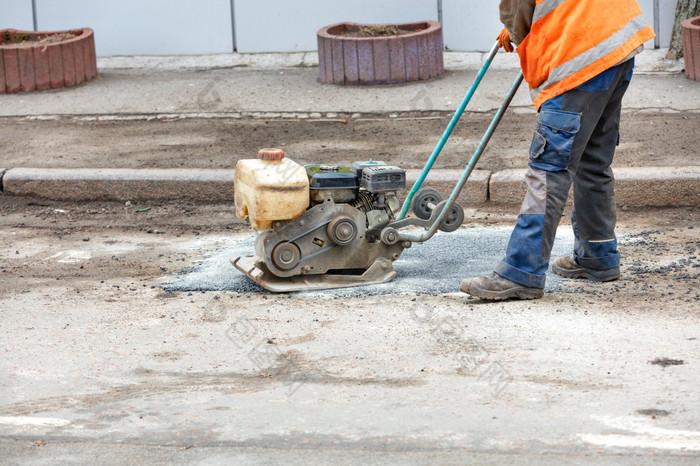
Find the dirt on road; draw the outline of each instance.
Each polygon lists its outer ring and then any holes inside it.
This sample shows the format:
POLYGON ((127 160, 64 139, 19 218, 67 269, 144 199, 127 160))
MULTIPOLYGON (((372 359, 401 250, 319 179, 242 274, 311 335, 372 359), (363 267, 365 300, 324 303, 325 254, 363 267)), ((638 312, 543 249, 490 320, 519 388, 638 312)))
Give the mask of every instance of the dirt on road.
MULTIPOLYGON (((227 237, 239 233, 254 234, 249 226, 236 218, 231 205, 223 204, 201 205, 171 202, 141 204, 133 203, 69 203, 0 196, 0 259, 0 275, 4 279, 0 297, 7 297, 43 282, 84 279, 92 286, 101 287, 95 281, 98 277, 114 280, 118 277, 130 277, 132 286, 160 286, 191 270, 211 253, 206 247, 180 250, 174 245, 207 237, 215 237, 216 241, 205 243, 225 246, 227 237)), ((578 290, 613 298, 617 306, 625 307, 627 302, 664 300, 686 309, 697 306, 700 280, 700 229, 695 228, 700 222, 698 209, 686 208, 621 212, 618 229, 626 234, 620 245, 625 279, 614 285, 600 289, 575 281, 568 285, 578 290)), ((488 211, 467 208, 464 228, 510 226, 514 224, 517 209, 489 209, 488 211)), ((126 293, 122 297, 128 300, 130 295, 126 293)))
MULTIPOLYGON (((49 458, 64 446, 89 445, 91 452, 128 445, 147 445, 186 451, 205 455, 206 448, 256 449, 286 462, 290 451, 319 454, 342 451, 356 459, 358 452, 388 452, 422 459, 441 452, 454 452, 457 463, 473 460, 474 451, 490 454, 487 464, 511 461, 514 455, 540 455, 533 464, 551 464, 553 454, 618 465, 621 457, 632 464, 651 458, 690 458, 699 452, 697 390, 700 247, 699 210, 671 209, 620 213, 622 279, 608 284, 566 280, 540 300, 489 303, 456 292, 437 295, 408 293, 345 297, 225 291, 166 291, 162 288, 253 232, 233 217, 232 205, 165 203, 65 203, 0 196, 0 442, 9 457, 49 458)), ((467 228, 513 225, 516 212, 467 210, 467 228)), ((123 457, 137 458, 133 446, 123 457)), ((427 266, 440 268, 440 256, 427 266)))
MULTIPOLYGON (((349 163, 358 160, 380 160, 406 168, 421 168, 433 150, 451 117, 451 113, 437 112, 426 113, 414 112, 394 115, 336 115, 305 119, 224 118, 160 119, 153 117, 125 117, 124 121, 87 117, 75 118, 67 117, 46 121, 10 118, 0 119, 0 151, 3 155, 0 167, 107 168, 233 168, 238 159, 255 157, 259 149, 265 147, 283 147, 290 158, 304 164, 328 162, 349 163)), ((632 112, 624 114, 621 126, 621 143, 613 166, 620 167, 689 166, 700 164, 697 133, 700 122, 700 114, 668 114, 632 112)), ((492 171, 526 167, 528 149, 536 121, 535 115, 508 113, 476 167, 492 171)), ((458 168, 464 166, 476 147, 492 116, 481 112, 464 115, 436 164, 436 168, 458 168)))

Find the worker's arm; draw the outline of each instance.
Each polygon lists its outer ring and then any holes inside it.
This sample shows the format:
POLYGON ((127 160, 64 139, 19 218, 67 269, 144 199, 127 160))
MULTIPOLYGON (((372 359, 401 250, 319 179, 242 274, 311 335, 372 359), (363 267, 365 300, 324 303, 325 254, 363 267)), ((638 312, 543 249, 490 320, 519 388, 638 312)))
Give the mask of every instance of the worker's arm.
POLYGON ((517 45, 521 43, 524 38, 529 34, 532 23, 533 14, 535 6, 535 0, 500 0, 500 17, 501 21, 510 34, 511 41, 517 45))

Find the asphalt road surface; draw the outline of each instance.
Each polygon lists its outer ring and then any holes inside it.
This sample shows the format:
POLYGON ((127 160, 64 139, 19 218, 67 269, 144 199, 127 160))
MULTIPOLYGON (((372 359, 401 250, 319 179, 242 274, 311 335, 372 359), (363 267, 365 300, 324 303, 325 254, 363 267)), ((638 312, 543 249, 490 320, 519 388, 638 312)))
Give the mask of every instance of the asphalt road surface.
MULTIPOLYGON (((274 294, 230 286, 239 279, 225 259, 250 244, 252 232, 234 218, 230 205, 72 203, 0 198, 0 457, 5 464, 87 463, 250 464, 268 463, 409 464, 445 463, 696 464, 700 459, 700 307, 699 212, 689 209, 620 212, 619 231, 623 275, 620 281, 606 284, 551 279, 546 297, 535 301, 484 302, 456 292, 460 276, 487 271, 501 256, 515 212, 466 211, 468 223, 454 235, 443 235, 406 251, 397 264, 399 278, 380 292, 274 294), (208 288, 192 286, 203 273, 226 272, 232 280, 208 288)), ((557 253, 567 253, 572 237, 563 224, 557 242, 557 253)))

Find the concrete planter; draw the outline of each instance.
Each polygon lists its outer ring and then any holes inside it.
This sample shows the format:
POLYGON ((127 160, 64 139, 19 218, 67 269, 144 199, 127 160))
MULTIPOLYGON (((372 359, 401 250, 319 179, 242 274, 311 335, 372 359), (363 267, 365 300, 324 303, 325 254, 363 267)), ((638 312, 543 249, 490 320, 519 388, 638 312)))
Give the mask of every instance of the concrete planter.
POLYGON ((323 83, 354 85, 391 84, 431 79, 444 74, 442 25, 434 20, 415 23, 383 25, 378 27, 399 29, 402 34, 387 36, 358 36, 358 32, 365 27, 377 27, 377 25, 365 25, 353 23, 340 23, 322 28, 318 31, 319 79, 323 83))
POLYGON ((62 88, 76 85, 93 78, 97 75, 96 56, 93 30, 88 28, 74 30, 47 32, 22 31, 11 29, 0 30, 0 93, 11 93, 62 88))
POLYGON ((700 81, 700 16, 684 20, 681 25, 684 57, 685 65, 685 70, 688 77, 696 81, 700 81))

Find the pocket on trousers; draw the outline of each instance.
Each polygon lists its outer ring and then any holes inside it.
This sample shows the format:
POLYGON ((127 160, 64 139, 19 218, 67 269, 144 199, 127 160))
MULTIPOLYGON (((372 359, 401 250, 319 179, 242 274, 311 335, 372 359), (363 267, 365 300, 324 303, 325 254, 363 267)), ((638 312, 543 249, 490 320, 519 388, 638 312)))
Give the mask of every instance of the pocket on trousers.
POLYGON ((580 128, 581 114, 556 110, 543 109, 540 113, 537 128, 532 140, 529 152, 529 163, 532 167, 548 171, 561 171, 566 169, 570 161, 574 140, 580 128))

